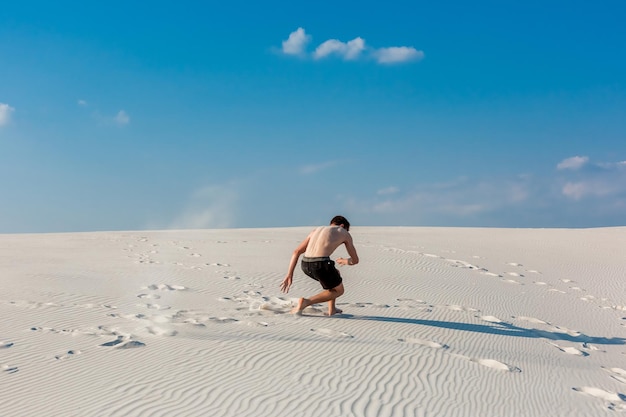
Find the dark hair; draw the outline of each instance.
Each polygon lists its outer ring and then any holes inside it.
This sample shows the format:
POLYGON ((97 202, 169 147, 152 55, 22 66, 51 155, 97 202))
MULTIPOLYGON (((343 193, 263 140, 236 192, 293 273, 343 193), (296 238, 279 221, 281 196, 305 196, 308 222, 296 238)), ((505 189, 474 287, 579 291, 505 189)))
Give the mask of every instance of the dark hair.
POLYGON ((333 218, 330 223, 332 225, 343 225, 346 231, 349 231, 350 225, 349 221, 344 217, 339 215, 333 218))

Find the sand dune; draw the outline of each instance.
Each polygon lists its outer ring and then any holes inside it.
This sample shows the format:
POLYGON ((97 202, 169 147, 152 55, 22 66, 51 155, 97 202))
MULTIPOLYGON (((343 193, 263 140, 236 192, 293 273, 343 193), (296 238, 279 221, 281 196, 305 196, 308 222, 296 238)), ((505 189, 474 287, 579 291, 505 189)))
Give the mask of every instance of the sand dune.
POLYGON ((347 293, 336 303, 345 313, 334 317, 324 317, 325 306, 310 306, 301 317, 288 314, 295 299, 320 291, 316 283, 298 271, 289 295, 278 292, 292 250, 310 229, 306 228, 0 235, 0 313, 3 318, 0 330, 0 416, 477 416, 612 416, 626 413, 626 228, 578 229, 511 229, 354 227, 352 232, 362 263, 341 269, 347 293))

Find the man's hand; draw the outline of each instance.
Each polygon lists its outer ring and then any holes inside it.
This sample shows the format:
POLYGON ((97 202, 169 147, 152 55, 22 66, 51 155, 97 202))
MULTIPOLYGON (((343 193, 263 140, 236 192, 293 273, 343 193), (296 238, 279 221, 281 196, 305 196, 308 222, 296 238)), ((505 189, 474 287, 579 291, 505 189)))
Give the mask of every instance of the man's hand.
POLYGON ((337 264, 342 265, 351 265, 350 260, 350 259, 341 258, 337 258, 336 261, 337 264))
POLYGON ((288 293, 289 290, 292 284, 293 277, 288 275, 285 278, 281 284, 280 288, 282 293, 288 293))

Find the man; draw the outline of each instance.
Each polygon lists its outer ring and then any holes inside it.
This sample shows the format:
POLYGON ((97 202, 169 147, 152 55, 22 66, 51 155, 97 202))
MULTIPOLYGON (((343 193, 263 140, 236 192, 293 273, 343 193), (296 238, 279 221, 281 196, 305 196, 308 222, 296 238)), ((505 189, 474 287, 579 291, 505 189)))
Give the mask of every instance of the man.
POLYGON ((335 307, 335 300, 344 293, 344 288, 339 271, 335 267, 335 262, 330 259, 330 255, 343 243, 350 257, 347 259, 339 258, 335 261, 340 265, 356 265, 359 260, 352 238, 349 232, 350 224, 344 216, 335 216, 331 221, 329 226, 318 227, 309 234, 293 252, 289 266, 288 272, 281 285, 281 291, 287 294, 292 284, 293 274, 300 255, 304 254, 301 266, 304 273, 319 282, 325 290, 309 298, 300 298, 297 305, 290 313, 299 315, 308 306, 328 301, 328 315, 331 316, 342 312, 335 307))

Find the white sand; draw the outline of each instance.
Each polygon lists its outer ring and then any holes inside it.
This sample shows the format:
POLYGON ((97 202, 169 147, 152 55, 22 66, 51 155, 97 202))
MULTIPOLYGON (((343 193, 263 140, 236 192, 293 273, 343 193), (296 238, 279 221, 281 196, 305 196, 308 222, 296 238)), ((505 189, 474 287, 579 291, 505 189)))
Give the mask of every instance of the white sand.
POLYGON ((285 296, 278 291, 292 251, 310 228, 21 235, 0 235, 0 416, 390 416, 626 416, 626 228, 558 230, 427 228, 352 228, 361 264, 341 268, 347 293, 337 301, 345 315, 324 318, 325 305, 307 309, 302 317, 286 314, 295 298, 319 292, 317 284, 297 270, 291 293, 285 296))

